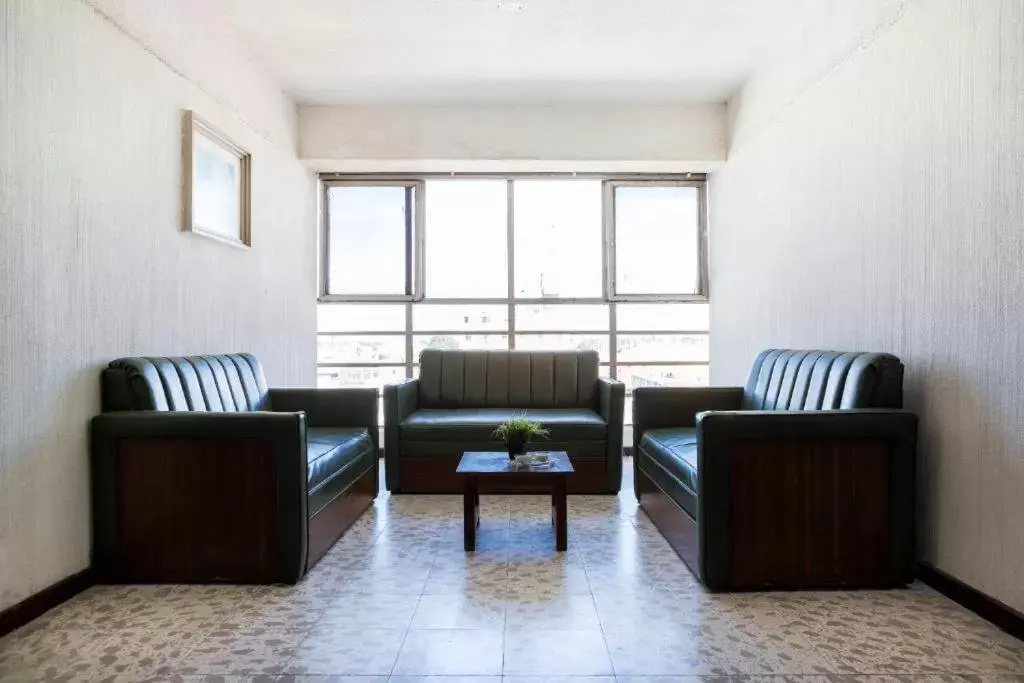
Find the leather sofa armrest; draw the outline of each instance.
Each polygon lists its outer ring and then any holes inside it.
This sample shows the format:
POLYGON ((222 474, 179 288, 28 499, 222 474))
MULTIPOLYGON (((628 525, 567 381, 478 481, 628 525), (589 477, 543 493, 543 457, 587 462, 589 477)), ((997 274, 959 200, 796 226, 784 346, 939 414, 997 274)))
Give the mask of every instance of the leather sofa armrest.
POLYGON ((601 377, 598 382, 599 413, 606 422, 608 427, 607 442, 607 487, 609 492, 617 493, 621 486, 622 470, 625 393, 625 385, 619 380, 601 377))
POLYGON ((763 442, 765 454, 778 453, 777 443, 799 440, 816 441, 822 443, 822 453, 830 456, 838 451, 832 444, 843 444, 840 457, 858 458, 858 444, 886 441, 889 457, 888 494, 893 556, 902 576, 912 581, 915 543, 915 458, 918 418, 908 411, 883 409, 855 410, 805 411, 715 411, 699 413, 696 420, 698 447, 698 516, 702 579, 711 589, 726 584, 728 573, 728 542, 730 538, 731 452, 735 444, 742 441, 745 453, 757 453, 757 442, 763 442))
POLYGON ((271 409, 276 412, 305 412, 307 425, 313 427, 354 426, 369 428, 376 443, 376 432, 378 427, 377 390, 373 388, 290 388, 288 389, 271 389, 269 393, 271 409))
POLYGON ((386 486, 389 491, 398 491, 400 487, 399 467, 400 451, 400 423, 418 408, 419 379, 408 379, 399 382, 385 385, 383 392, 385 423, 384 448, 386 486))
MULTIPOLYGON (((276 520, 276 580, 291 583, 297 582, 304 572, 307 537, 307 468, 305 415, 300 412, 188 412, 130 411, 103 413, 93 418, 90 431, 93 526, 93 562, 100 569, 111 565, 118 552, 118 488, 119 448, 123 441, 142 442, 174 442, 174 448, 185 457, 193 453, 201 454, 220 447, 228 451, 238 442, 261 441, 269 443, 275 465, 274 484, 276 490, 277 506, 273 513, 276 520)), ((203 457, 189 459, 192 464, 202 463, 203 457)), ((232 489, 226 486, 224 494, 230 496, 232 489)), ((240 461, 239 468, 248 466, 240 461)))
POLYGON ((908 411, 884 409, 858 409, 853 410, 793 411, 741 411, 711 410, 700 412, 696 417, 696 425, 699 439, 703 438, 707 446, 715 447, 734 439, 836 438, 878 438, 908 440, 911 446, 916 439, 917 427, 917 415, 908 411))
POLYGON ((643 430, 664 427, 696 427, 696 414, 703 411, 738 410, 742 402, 743 389, 739 387, 639 387, 634 390, 633 418, 634 428, 634 447, 638 446, 643 430))

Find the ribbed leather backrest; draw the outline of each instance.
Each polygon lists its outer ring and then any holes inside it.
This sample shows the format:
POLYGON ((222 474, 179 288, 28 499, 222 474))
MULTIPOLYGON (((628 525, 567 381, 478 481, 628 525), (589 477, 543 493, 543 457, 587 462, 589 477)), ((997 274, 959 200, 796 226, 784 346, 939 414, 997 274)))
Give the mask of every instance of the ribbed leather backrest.
POLYGON ((743 407, 752 410, 804 410, 874 408, 902 408, 902 383, 904 367, 899 359, 889 354, 877 353, 769 349, 760 353, 752 365, 745 389, 743 407))
POLYGON ((144 357, 124 358, 112 361, 102 374, 102 399, 104 411, 144 410, 171 411, 205 411, 232 412, 262 410, 267 404, 268 390, 261 363, 249 353, 184 357, 144 357))
POLYGON ((501 407, 526 408, 577 407, 595 407, 597 398, 598 356, 596 351, 466 351, 426 349, 420 354, 420 405, 429 408, 501 407))

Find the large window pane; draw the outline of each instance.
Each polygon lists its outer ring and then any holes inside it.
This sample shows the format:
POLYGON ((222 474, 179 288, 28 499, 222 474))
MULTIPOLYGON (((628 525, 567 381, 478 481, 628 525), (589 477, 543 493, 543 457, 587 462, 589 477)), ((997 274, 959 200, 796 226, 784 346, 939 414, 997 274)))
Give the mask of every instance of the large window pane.
POLYGON ((415 335, 414 340, 414 357, 418 360, 419 354, 424 348, 469 350, 473 349, 496 350, 508 350, 508 335, 490 334, 485 335, 415 335))
POLYGON ((516 348, 524 350, 598 350, 600 361, 607 361, 609 354, 609 337, 604 335, 556 334, 538 335, 534 334, 516 335, 516 348))
POLYGON ((318 332, 356 332, 403 331, 405 327, 405 303, 376 305, 372 304, 318 304, 318 332))
POLYGON ((602 205, 601 182, 594 180, 516 180, 514 184, 514 291, 516 297, 536 298, 547 297, 599 297, 602 293, 602 205))
POLYGON ((412 190, 404 186, 333 186, 328 188, 328 260, 327 295, 384 295, 403 296, 411 293, 411 274, 407 264, 408 250, 412 248, 408 237, 411 215, 412 190))
POLYGON ((618 371, 618 378, 625 383, 627 392, 631 392, 638 387, 661 386, 708 386, 708 369, 707 365, 679 366, 619 366, 618 371))
POLYGON ((404 367, 320 367, 317 373, 319 387, 324 388, 358 387, 377 388, 406 378, 406 372, 404 367))
POLYGON ((318 339, 318 363, 398 363, 405 362, 405 338, 399 335, 389 336, 334 336, 320 335, 318 339))
POLYGON ((508 297, 507 264, 507 183, 503 180, 436 180, 425 183, 425 273, 427 297, 508 297))
POLYGON ((700 361, 706 363, 709 359, 708 335, 680 335, 658 334, 646 335, 620 334, 617 339, 617 362, 627 362, 700 361))
POLYGON ((459 305, 447 305, 413 304, 413 329, 418 332, 425 332, 438 330, 447 331, 491 331, 505 331, 508 326, 508 306, 503 304, 459 305))
POLYGON ((685 187, 644 185, 640 186, 618 186, 614 187, 615 253, 615 289, 617 295, 686 294, 699 294, 699 205, 697 187, 685 187))
POLYGON ((616 306, 617 324, 618 330, 671 331, 705 331, 709 329, 709 308, 707 303, 621 303, 616 306))
POLYGON ((575 330, 609 330, 609 315, 608 306, 603 304, 591 305, 544 305, 522 304, 516 306, 516 330, 542 330, 546 331, 575 330))

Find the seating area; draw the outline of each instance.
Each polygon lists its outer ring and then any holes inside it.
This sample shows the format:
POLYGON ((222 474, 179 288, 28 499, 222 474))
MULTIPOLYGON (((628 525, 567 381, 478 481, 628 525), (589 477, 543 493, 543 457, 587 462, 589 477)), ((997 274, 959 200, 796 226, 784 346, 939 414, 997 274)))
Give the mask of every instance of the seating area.
POLYGON ((368 389, 269 389, 260 362, 249 353, 189 357, 127 358, 112 361, 102 374, 103 412, 92 421, 93 569, 97 580, 109 583, 296 583, 312 568, 378 495, 378 463, 376 391, 368 389))
POLYGON ((1019 302, 1024 299, 1024 0, 1 0, 0 10, 0 683, 1024 683, 1024 423, 1019 302))
POLYGON ((617 493, 621 483, 624 383, 599 376, 598 352, 450 351, 427 349, 419 356, 420 378, 384 386, 385 458, 387 465, 387 489, 394 493, 456 493, 461 490, 454 474, 462 452, 504 450, 503 444, 492 435, 499 423, 521 414, 551 430, 547 439, 532 446, 537 450, 567 451, 576 471, 567 481, 570 493, 617 493))
POLYGON ((754 360, 745 388, 640 388, 635 393, 634 480, 636 499, 701 582, 713 590, 843 587, 900 587, 914 579, 916 414, 901 410, 904 365, 892 355, 819 351, 765 350, 754 360))

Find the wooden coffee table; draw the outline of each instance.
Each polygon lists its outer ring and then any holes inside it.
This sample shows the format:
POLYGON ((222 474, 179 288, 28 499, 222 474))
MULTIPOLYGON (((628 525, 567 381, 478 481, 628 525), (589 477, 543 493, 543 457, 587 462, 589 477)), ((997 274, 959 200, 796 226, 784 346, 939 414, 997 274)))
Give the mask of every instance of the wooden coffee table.
POLYGON ((552 522, 555 527, 556 550, 564 552, 567 548, 567 509, 566 486, 567 478, 574 470, 566 452, 546 452, 552 464, 541 467, 514 467, 506 452, 464 452, 455 473, 463 480, 464 502, 464 550, 475 551, 476 539, 476 529, 480 522, 479 503, 479 485, 482 480, 494 480, 501 486, 507 485, 511 487, 524 486, 540 488, 549 487, 552 495, 552 522))

